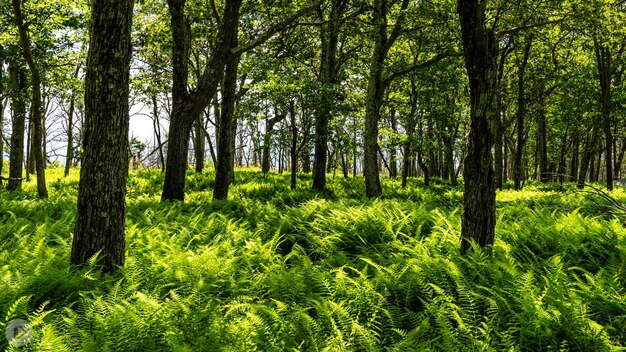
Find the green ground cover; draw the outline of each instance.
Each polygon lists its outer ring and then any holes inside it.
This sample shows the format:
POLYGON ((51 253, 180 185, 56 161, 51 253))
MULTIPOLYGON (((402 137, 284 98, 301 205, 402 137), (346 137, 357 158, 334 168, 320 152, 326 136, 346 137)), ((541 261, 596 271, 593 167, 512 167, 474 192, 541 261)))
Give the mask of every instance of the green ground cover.
MULTIPOLYGON (((462 257, 458 252, 462 190, 437 179, 427 189, 420 180, 410 180, 408 189, 402 191, 399 180, 383 179, 384 198, 372 201, 365 198, 362 179, 331 178, 326 194, 317 195, 310 190, 310 176, 301 174, 297 191, 290 191, 288 175, 270 174, 264 177, 258 171, 240 170, 228 201, 210 201, 214 174, 188 174, 186 203, 160 203, 161 172, 153 171, 132 172, 128 185, 127 218, 127 263, 117 274, 101 278, 94 259, 89 268, 77 269, 68 267, 79 171, 64 179, 61 170, 49 170, 50 200, 38 200, 32 181, 21 193, 0 192, 0 329, 14 318, 27 318, 33 326, 33 340, 22 348, 9 347, 5 338, 0 339, 0 349, 27 351, 409 351, 513 351, 572 350, 589 351, 620 350, 626 343, 626 232, 623 214, 617 213, 591 194, 573 192, 570 186, 528 184, 520 193, 507 188, 497 194, 497 238, 492 258, 477 252, 462 257)), ((626 192, 619 188, 610 195, 626 204, 626 192)))

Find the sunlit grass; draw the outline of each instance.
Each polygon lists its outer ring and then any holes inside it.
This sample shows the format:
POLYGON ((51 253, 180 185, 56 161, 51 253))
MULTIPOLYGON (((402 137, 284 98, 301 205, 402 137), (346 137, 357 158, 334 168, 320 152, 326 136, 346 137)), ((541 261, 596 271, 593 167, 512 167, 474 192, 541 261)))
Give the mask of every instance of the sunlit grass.
MULTIPOLYGON (((160 203, 161 172, 136 170, 129 177, 127 207, 127 264, 118 274, 101 278, 95 263, 79 271, 68 267, 78 182, 78 169, 65 179, 60 168, 48 171, 50 200, 37 200, 34 181, 24 185, 24 191, 12 194, 0 190, 0 329, 12 318, 29 318, 35 333, 27 349, 59 351, 217 351, 323 351, 431 350, 435 351, 566 350, 597 351, 618 349, 626 343, 626 233, 623 216, 590 194, 575 192, 572 184, 560 186, 529 183, 521 193, 508 187, 498 193, 497 234, 493 258, 476 252, 462 258, 458 252, 461 219, 462 187, 451 187, 446 181, 436 180, 427 189, 421 180, 410 180, 408 189, 401 190, 399 180, 383 179, 384 198, 369 201, 364 195, 362 179, 329 178, 329 191, 320 195, 310 191, 311 176, 299 174, 298 189, 290 191, 288 174, 262 174, 256 170, 238 170, 228 201, 212 202, 213 173, 188 174, 186 203, 160 203)), ((611 192, 614 197, 626 203, 626 192, 622 189, 611 192)), ((0 338, 0 349, 16 350, 0 338)))

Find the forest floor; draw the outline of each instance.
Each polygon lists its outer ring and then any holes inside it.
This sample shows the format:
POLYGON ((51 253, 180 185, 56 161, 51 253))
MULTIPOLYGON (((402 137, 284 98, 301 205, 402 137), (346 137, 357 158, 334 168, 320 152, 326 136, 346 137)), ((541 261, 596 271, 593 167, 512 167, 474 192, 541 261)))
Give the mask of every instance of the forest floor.
MULTIPOLYGON (((12 194, 0 190, 0 329, 15 318, 28 319, 34 329, 31 342, 19 351, 320 351, 430 350, 434 351, 567 350, 593 351, 614 350, 626 345, 626 215, 617 213, 592 194, 575 192, 572 185, 559 186, 528 183, 521 193, 508 188, 497 195, 497 236, 492 258, 478 252, 461 257, 459 247, 462 188, 437 180, 425 188, 421 180, 410 179, 408 189, 402 191, 399 180, 383 179, 384 198, 372 201, 365 198, 363 179, 329 178, 329 191, 321 196, 311 192, 309 175, 299 175, 297 191, 289 191, 289 175, 267 174, 251 170, 238 170, 229 201, 211 201, 214 174, 188 174, 186 203, 160 203, 160 190, 164 176, 158 171, 134 171, 128 180, 126 265, 117 274, 101 278, 94 259, 90 267, 79 269, 68 267, 78 182, 78 169, 65 179, 59 169, 48 171, 50 200, 37 200, 33 181, 25 185, 24 192, 12 194)), ((619 189, 610 194, 626 204, 626 191, 619 189)), ((17 350, 1 337, 0 350, 17 350)))

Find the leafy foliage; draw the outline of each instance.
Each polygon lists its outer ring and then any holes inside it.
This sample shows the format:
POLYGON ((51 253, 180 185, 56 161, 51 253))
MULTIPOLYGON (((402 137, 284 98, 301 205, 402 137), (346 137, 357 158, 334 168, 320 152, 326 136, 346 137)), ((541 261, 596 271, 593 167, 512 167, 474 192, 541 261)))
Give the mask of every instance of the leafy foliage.
MULTIPOLYGON (((288 177, 247 170, 238 171, 231 201, 210 202, 211 174, 190 174, 188 203, 159 203, 160 172, 134 171, 129 180, 127 228, 127 265, 114 275, 100 278, 95 258, 89 267, 68 269, 78 170, 72 170, 71 177, 54 180, 50 200, 35 200, 34 183, 27 184, 24 193, 0 193, 0 328, 14 318, 27 318, 33 324, 33 341, 21 350, 88 351, 195 351, 202 350, 255 351, 379 351, 431 350, 435 351, 558 350, 600 351, 620 349, 626 342, 626 263, 626 232, 623 221, 583 194, 562 191, 530 182, 522 193, 506 189, 498 194, 498 234, 492 258, 478 251, 463 257, 458 254, 461 190, 435 179, 428 189, 414 179, 407 189, 400 189, 399 181, 385 179, 386 198, 373 201, 364 198, 360 179, 331 179, 328 193, 321 196, 309 191, 311 179, 300 174, 301 188, 290 192, 288 177)), ((624 202, 626 192, 617 189, 611 195, 624 202)), ((15 351, 2 340, 0 348, 15 351)), ((51 176, 60 176, 60 170, 51 170, 51 176)))

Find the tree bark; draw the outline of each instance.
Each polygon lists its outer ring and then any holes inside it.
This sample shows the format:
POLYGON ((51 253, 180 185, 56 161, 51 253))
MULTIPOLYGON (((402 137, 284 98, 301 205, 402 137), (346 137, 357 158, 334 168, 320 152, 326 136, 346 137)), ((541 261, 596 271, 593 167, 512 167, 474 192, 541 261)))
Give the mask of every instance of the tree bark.
POLYGON ((41 80, 39 68, 32 55, 27 25, 24 20, 21 10, 21 0, 12 0, 15 20, 18 29, 19 35, 20 48, 23 56, 30 70, 31 75, 32 97, 31 115, 33 120, 33 144, 32 149, 34 154, 37 177, 37 189, 39 198, 47 198, 48 196, 45 175, 45 156, 43 153, 43 145, 44 141, 43 130, 43 108, 41 92, 41 80))
POLYGON ((213 52, 199 81, 198 86, 191 94, 188 90, 189 68, 189 53, 191 38, 191 27, 184 12, 186 0, 167 0, 170 14, 173 40, 173 68, 172 109, 168 137, 168 147, 165 177, 162 200, 184 200, 185 170, 186 172, 189 142, 192 126, 198 115, 202 113, 216 94, 217 88, 224 75, 224 67, 229 57, 233 39, 236 38, 241 0, 227 1, 213 52))
MULTIPOLYGON (((577 185, 578 189, 583 189, 585 184, 586 179, 593 157, 595 153, 595 148, 597 141, 598 136, 596 122, 589 133, 584 147, 583 154, 579 170, 577 185)), ((591 178, 594 176, 592 175, 589 177, 591 178)), ((593 168, 592 164, 591 168, 593 168)), ((593 174, 593 172, 589 173, 593 174)))
POLYGON ((522 61, 519 68, 518 75, 517 123, 517 142, 514 163, 514 184, 515 190, 520 190, 523 176, 523 154, 525 143, 525 110, 526 106, 525 89, 525 72, 530 52, 532 41, 529 39, 526 44, 525 47, 522 61))
POLYGON ((611 77, 611 53, 609 48, 604 45, 599 44, 594 36, 594 51, 595 51, 601 90, 601 95, 600 99, 602 111, 602 124, 604 132, 605 142, 606 181, 607 188, 609 191, 613 189, 613 157, 612 153, 613 141, 611 114, 612 110, 611 77))
POLYGON ((486 2, 475 0, 458 0, 457 7, 460 19, 466 69, 469 81, 470 95, 470 124, 467 154, 464 161, 463 174, 465 182, 461 237, 461 254, 465 253, 471 248, 471 244, 475 243, 490 253, 495 238, 495 181, 491 150, 494 142, 494 134, 497 123, 496 101, 497 95, 497 68, 498 44, 493 29, 487 29, 485 25, 485 10, 486 2))
POLYGON ((113 272, 125 263, 125 238, 124 233, 126 182, 129 166, 128 140, 129 122, 129 82, 130 62, 132 54, 131 39, 133 0, 111 0, 91 2, 91 15, 90 40, 85 81, 85 98, 84 153, 80 175, 78 199, 78 207, 71 256, 71 264, 83 264, 99 253, 103 272, 113 272))
MULTIPOLYGON (((227 60, 224 81, 222 85, 222 108, 220 116, 220 135, 217 146, 217 159, 215 185, 213 196, 215 200, 227 199, 229 187, 233 180, 234 175, 232 173, 234 165, 234 145, 237 121, 235 115, 236 90, 237 86, 237 73, 240 57, 233 53, 232 56, 227 60)), ((235 29, 231 43, 236 47, 237 24, 235 24, 235 29)))
POLYGON ((26 88, 26 74, 24 69, 19 66, 15 61, 9 62, 9 93, 11 98, 12 116, 12 123, 11 146, 9 158, 9 179, 7 185, 7 190, 12 191, 21 189, 24 157, 24 136, 26 117, 26 106, 25 102, 26 88))
POLYGON ((204 122, 203 119, 204 114, 200 113, 198 117, 195 122, 194 141, 194 149, 195 171, 197 173, 202 173, 204 167, 205 145, 205 135, 203 129, 204 122))
MULTIPOLYGON (((66 160, 64 174, 65 177, 69 176, 70 169, 72 164, 73 154, 73 133, 74 121, 75 99, 75 93, 72 89, 68 114, 67 135, 67 139, 66 160)), ((80 71, 80 65, 77 65, 74 74, 74 78, 77 79, 80 71)))
MULTIPOLYGON (((326 170, 329 136, 329 125, 331 117, 331 107, 334 103, 333 98, 333 92, 334 88, 337 83, 337 73, 338 69, 337 58, 338 41, 341 24, 340 18, 347 4, 347 0, 332 0, 330 17, 328 22, 322 25, 320 32, 320 37, 322 48, 321 52, 320 73, 319 79, 322 86, 321 97, 321 101, 318 107, 315 111, 315 135, 314 148, 313 179, 312 188, 318 192, 324 192, 326 185, 326 170)), ((318 10, 320 19, 324 19, 321 7, 318 10)))

